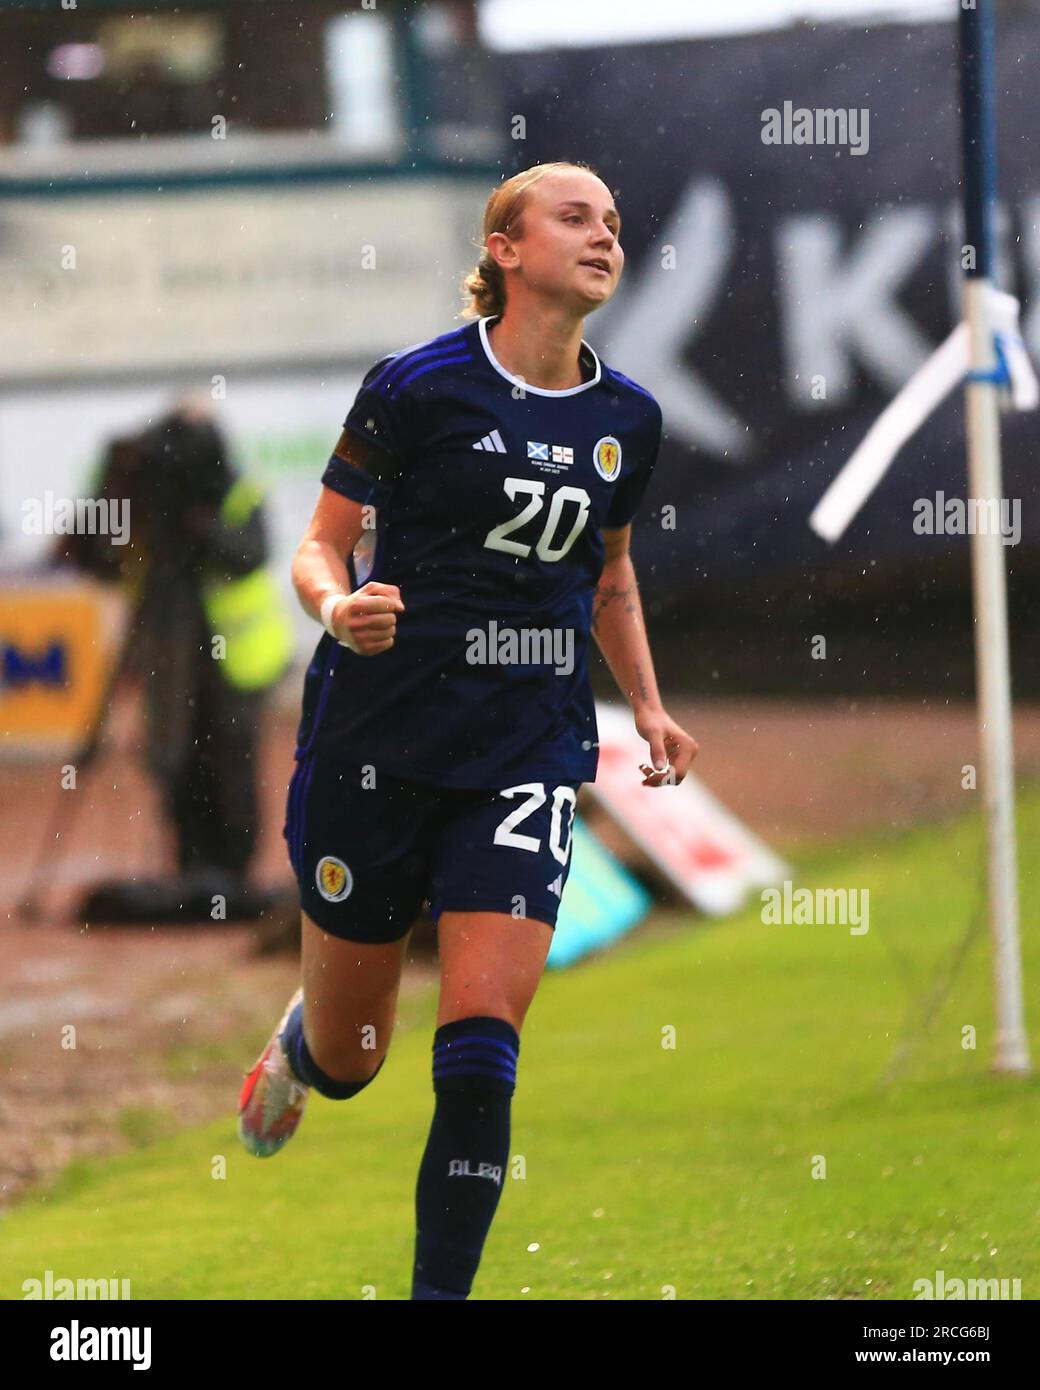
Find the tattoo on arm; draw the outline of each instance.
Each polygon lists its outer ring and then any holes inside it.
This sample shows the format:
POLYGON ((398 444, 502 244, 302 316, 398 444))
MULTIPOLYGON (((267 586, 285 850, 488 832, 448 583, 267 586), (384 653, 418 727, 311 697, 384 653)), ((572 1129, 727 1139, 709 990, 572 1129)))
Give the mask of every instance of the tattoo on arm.
POLYGON ((641 668, 637 666, 634 674, 640 699, 644 702, 648 701, 650 697, 644 674, 641 668))
POLYGON ((639 611, 634 597, 637 591, 635 584, 622 587, 607 583, 598 587, 594 598, 592 620, 592 629, 596 630, 599 618, 603 611, 613 604, 620 603, 626 612, 634 615, 639 611))

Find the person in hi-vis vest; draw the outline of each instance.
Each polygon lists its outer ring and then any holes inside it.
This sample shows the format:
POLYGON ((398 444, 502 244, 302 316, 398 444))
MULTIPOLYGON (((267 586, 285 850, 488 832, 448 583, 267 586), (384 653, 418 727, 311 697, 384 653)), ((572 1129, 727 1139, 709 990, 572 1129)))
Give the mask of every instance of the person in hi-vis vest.
POLYGON ((195 879, 220 878, 232 891, 243 890, 258 836, 257 753, 264 696, 285 672, 291 658, 292 634, 290 615, 270 572, 262 493, 255 483, 235 470, 224 436, 203 405, 189 398, 138 435, 111 440, 95 480, 91 495, 127 498, 130 512, 130 542, 114 547, 102 536, 70 536, 63 555, 97 577, 124 581, 132 610, 128 670, 143 686, 148 767, 161 789, 163 806, 176 837, 178 871, 195 879))

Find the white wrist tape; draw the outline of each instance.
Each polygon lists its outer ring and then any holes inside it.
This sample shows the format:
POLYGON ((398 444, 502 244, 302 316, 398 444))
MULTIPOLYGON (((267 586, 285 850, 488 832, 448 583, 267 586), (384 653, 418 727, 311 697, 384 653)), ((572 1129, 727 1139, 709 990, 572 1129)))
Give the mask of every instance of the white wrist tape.
POLYGON ((355 652, 358 650, 351 641, 341 639, 332 626, 332 613, 338 603, 349 596, 341 592, 336 592, 326 596, 320 606, 320 619, 323 626, 340 644, 355 652))

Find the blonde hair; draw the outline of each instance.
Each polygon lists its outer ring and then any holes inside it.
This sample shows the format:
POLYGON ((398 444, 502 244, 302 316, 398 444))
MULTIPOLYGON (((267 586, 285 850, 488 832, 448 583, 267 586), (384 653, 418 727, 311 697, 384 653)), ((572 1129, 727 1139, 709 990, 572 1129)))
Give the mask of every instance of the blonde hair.
POLYGON ((578 170, 599 176, 596 170, 582 162, 575 163, 563 161, 536 165, 513 176, 498 186, 488 197, 483 218, 483 240, 475 243, 481 253, 475 268, 465 276, 462 282, 464 305, 458 317, 467 318, 498 316, 504 311, 506 300, 504 274, 488 250, 488 238, 498 231, 519 239, 522 234, 522 216, 530 188, 548 174, 578 170))

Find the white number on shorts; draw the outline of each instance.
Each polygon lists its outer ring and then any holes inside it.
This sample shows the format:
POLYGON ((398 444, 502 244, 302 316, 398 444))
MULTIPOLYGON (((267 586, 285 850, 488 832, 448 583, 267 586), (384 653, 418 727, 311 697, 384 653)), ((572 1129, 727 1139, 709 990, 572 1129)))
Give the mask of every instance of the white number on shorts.
POLYGON ((570 853, 576 802, 576 791, 571 787, 565 785, 555 788, 552 802, 549 846, 552 853, 561 865, 566 865, 570 853), (567 820, 567 841, 565 846, 560 843, 563 830, 562 806, 569 804, 570 810, 567 820))
MULTIPOLYGON (((587 522, 591 503, 590 495, 583 489, 566 485, 554 490, 542 533, 534 548, 537 557, 547 562, 558 562, 568 553, 587 522), (565 505, 569 500, 577 505, 577 511, 570 530, 562 544, 554 545, 565 505)), ((504 489, 511 502, 526 494, 529 499, 521 512, 492 529, 485 538, 484 547, 525 558, 530 556, 533 546, 505 538, 532 520, 544 507, 546 483, 541 480, 514 478, 504 479, 504 489)))
POLYGON ((496 829, 493 842, 498 845, 515 848, 537 853, 540 848, 540 842, 536 837, 515 833, 515 827, 545 804, 546 798, 543 784, 530 783, 502 790, 499 795, 510 798, 525 792, 529 794, 526 800, 506 817, 496 829))
MULTIPOLYGON (((538 837, 516 833, 516 827, 544 805, 547 799, 544 784, 530 783, 502 790, 499 795, 509 798, 526 793, 526 799, 502 821, 495 831, 494 844, 536 853, 540 851, 541 843, 538 837)), ((556 860, 565 866, 570 852, 576 799, 575 789, 564 785, 554 789, 551 809, 549 847, 556 860), (567 841, 563 844, 564 823, 563 807, 569 804, 570 812, 566 819, 567 841)))

